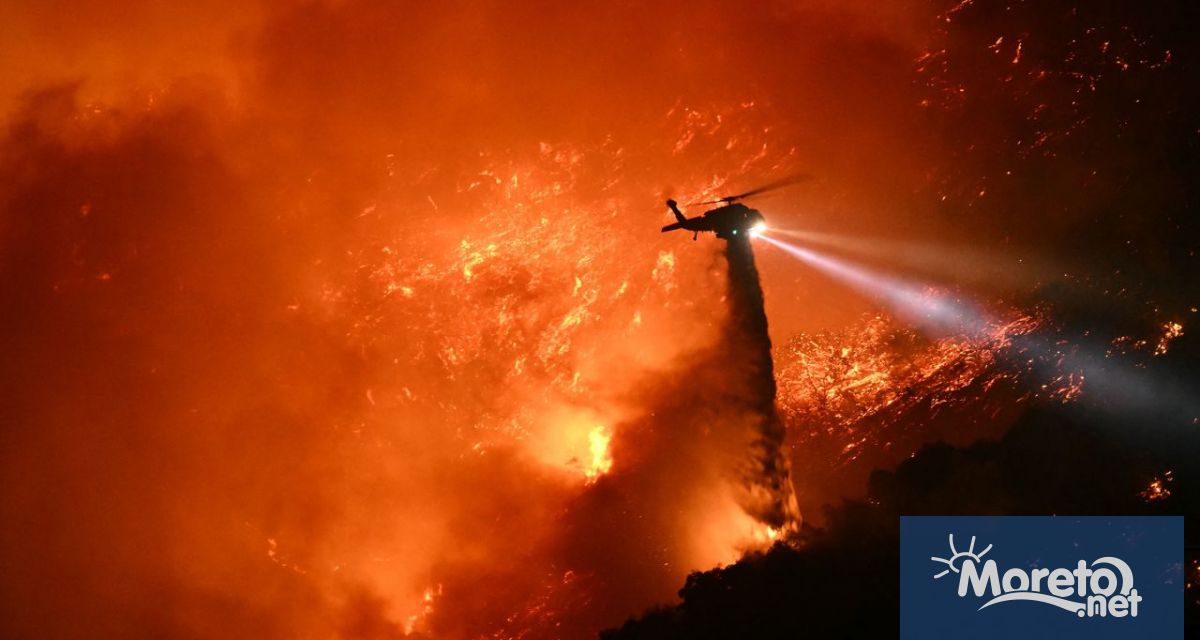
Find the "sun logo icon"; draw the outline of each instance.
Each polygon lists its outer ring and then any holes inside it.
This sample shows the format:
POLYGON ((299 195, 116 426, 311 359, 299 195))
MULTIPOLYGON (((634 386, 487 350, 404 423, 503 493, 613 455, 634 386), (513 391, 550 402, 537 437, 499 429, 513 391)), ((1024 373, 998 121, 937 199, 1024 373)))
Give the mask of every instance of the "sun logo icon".
POLYGON ((976 564, 980 564, 982 557, 988 553, 992 548, 990 544, 979 553, 975 555, 974 550, 976 540, 975 536, 972 536, 969 547, 967 551, 958 551, 955 546, 953 533, 949 534, 949 544, 951 555, 949 559, 936 557, 931 557, 932 561, 945 564, 948 568, 935 575, 933 579, 938 579, 946 575, 952 571, 957 574, 960 570, 963 561, 970 559, 976 564))

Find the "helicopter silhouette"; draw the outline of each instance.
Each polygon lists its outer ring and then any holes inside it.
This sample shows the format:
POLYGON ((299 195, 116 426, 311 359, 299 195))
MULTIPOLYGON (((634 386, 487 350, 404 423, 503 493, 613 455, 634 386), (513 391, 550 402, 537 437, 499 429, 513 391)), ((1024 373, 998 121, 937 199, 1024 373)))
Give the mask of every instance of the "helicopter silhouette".
POLYGON ((667 232, 682 229, 692 231, 694 241, 701 232, 714 232, 718 238, 729 240, 741 237, 750 238, 766 228, 764 216, 757 210, 742 204, 740 200, 807 180, 809 176, 805 174, 798 174, 781 179, 743 193, 703 202, 693 203, 695 205, 706 205, 719 204, 723 206, 706 211, 700 216, 688 218, 680 210, 676 201, 672 199, 665 201, 678 222, 662 227, 661 232, 667 232))

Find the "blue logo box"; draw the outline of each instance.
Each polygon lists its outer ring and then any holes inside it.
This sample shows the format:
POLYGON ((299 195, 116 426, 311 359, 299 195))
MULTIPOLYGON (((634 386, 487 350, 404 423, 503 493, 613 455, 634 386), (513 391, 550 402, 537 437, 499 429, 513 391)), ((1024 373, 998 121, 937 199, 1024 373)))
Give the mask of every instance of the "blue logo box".
POLYGON ((1084 638, 1089 640, 1138 639, 1174 640, 1183 638, 1184 573, 1183 552, 1183 517, 1018 517, 1014 516, 950 517, 905 516, 901 517, 900 580, 900 624, 902 640, 925 640, 949 638, 993 639, 1084 638))

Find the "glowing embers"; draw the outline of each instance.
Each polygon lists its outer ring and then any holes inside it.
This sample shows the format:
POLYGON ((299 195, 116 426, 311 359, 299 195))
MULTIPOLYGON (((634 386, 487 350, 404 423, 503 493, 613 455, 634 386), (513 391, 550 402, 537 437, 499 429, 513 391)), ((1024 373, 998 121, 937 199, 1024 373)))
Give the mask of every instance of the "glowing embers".
MULTIPOLYGON (((990 387, 1006 374, 996 368, 997 357, 1013 337, 1032 330, 1037 320, 1026 316, 998 326, 988 338, 972 340, 957 336, 929 339, 881 314, 875 314, 842 331, 800 335, 783 344, 777 352, 777 375, 782 409, 804 426, 799 433, 814 429, 814 436, 827 430, 850 434, 861 420, 874 416, 878 427, 883 416, 890 411, 901 413, 916 404, 927 403, 936 406, 954 402, 963 389, 976 385, 990 387)), ((845 444, 841 451, 848 461, 858 456, 860 441, 854 440, 845 444)))
POLYGON ((1171 321, 1164 323, 1162 328, 1163 332, 1157 343, 1153 352, 1155 356, 1159 356, 1164 355, 1168 352, 1171 342, 1183 335, 1183 325, 1178 322, 1171 321))
POLYGON ((1167 470, 1160 476, 1154 477, 1145 489, 1138 494, 1141 499, 1147 502, 1156 502, 1164 500, 1171 496, 1172 492, 1169 486, 1173 481, 1173 471, 1167 470))

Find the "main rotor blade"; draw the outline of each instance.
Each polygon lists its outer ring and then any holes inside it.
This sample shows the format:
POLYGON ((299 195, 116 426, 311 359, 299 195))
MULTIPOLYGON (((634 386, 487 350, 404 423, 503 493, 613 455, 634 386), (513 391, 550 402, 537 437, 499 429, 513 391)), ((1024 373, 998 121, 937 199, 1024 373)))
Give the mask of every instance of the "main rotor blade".
POLYGON ((706 205, 728 203, 782 188, 788 186, 811 179, 811 175, 804 173, 797 173, 785 177, 740 194, 725 197, 714 200, 690 203, 689 206, 698 205, 706 205))
POLYGON ((731 196, 725 199, 742 199, 778 189, 805 181, 810 179, 811 175, 804 173, 793 174, 759 187, 735 196, 731 196))

